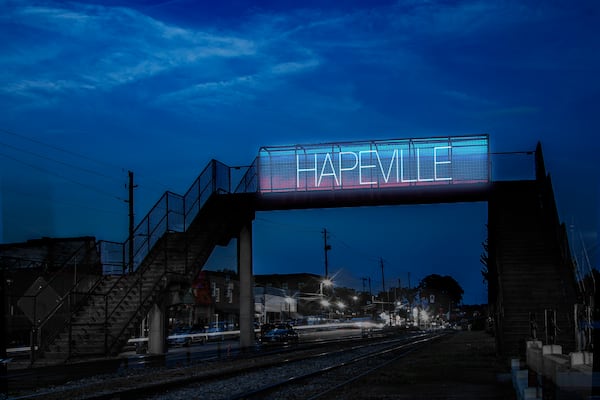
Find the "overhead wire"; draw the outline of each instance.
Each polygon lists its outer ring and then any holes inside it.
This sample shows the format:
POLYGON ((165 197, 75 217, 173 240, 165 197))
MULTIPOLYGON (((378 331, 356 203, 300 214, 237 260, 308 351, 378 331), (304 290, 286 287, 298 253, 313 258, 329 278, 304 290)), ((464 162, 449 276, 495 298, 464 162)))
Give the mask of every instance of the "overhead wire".
POLYGON ((17 133, 13 131, 2 128, 0 128, 0 132, 17 137, 51 148, 55 150, 91 161, 101 165, 107 166, 113 168, 123 168, 118 166, 80 154, 54 145, 49 144, 39 140, 17 133))
POLYGON ((64 176, 51 171, 39 166, 31 164, 17 158, 8 155, 0 152, 0 157, 8 158, 9 159, 45 173, 59 178, 72 183, 86 188, 109 197, 119 200, 121 200, 120 198, 111 193, 109 193, 88 184, 83 183, 64 176))
POLYGON ((90 174, 117 181, 119 179, 96 171, 59 160, 27 150, 12 145, 4 142, 0 141, 0 145, 11 148, 18 151, 28 154, 66 166, 77 169, 90 174))
MULTIPOLYGON (((52 200, 54 202, 65 206, 82 208, 93 211, 101 212, 107 214, 121 215, 122 213, 117 212, 113 210, 99 208, 95 207, 91 207, 85 204, 71 202, 60 199, 53 197, 52 200)), ((11 188, 10 190, 11 194, 17 194, 20 196, 28 197, 38 199, 40 194, 29 193, 21 191, 17 189, 11 188)))
MULTIPOLYGON (((9 135, 35 143, 63 153, 83 159, 97 164, 106 167, 123 171, 127 170, 124 167, 101 160, 51 144, 45 142, 4 128, 0 128, 0 132, 9 135)), ((54 159, 47 156, 43 156, 33 152, 19 148, 13 145, 2 143, 4 145, 19 151, 31 154, 37 157, 43 158, 64 165, 81 170, 85 172, 99 176, 116 181, 121 181, 121 179, 111 176, 86 168, 54 159)), ((153 183, 163 191, 167 190, 167 185, 150 178, 144 176, 145 180, 153 183)), ((148 188, 140 186, 139 187, 145 190, 149 190, 148 188)))

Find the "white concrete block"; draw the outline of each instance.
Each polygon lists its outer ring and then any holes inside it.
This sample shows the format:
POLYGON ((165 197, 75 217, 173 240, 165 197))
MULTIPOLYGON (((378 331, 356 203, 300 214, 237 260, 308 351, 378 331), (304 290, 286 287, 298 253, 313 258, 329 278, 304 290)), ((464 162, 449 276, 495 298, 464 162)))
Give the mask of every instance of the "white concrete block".
POLYGON ((585 363, 584 356, 583 352, 572 352, 569 354, 570 358, 570 366, 572 367, 577 365, 581 365, 585 363))
POLYGON ((542 352, 544 355, 549 354, 562 354, 562 347, 561 345, 557 345, 554 344, 550 345, 544 345, 542 348, 542 352))
POLYGON ((530 341, 526 341, 526 349, 528 349, 532 347, 535 348, 542 348, 542 341, 538 340, 528 340, 530 341))
POLYGON ((538 373, 541 373, 543 368, 543 362, 542 349, 540 348, 530 347, 532 348, 527 349, 527 359, 526 363, 529 368, 538 373))
POLYGON ((593 365, 593 353, 591 352, 585 351, 584 354, 584 363, 587 365, 593 365))
POLYGON ((515 359, 511 359, 511 370, 519 370, 520 368, 520 359, 516 358, 515 359))
POLYGON ((538 394, 537 392, 538 390, 539 389, 531 387, 533 388, 528 388, 524 389, 523 396, 522 398, 526 400, 537 399, 538 399, 538 394))
POLYGON ((558 371, 562 371, 568 369, 569 365, 569 357, 565 355, 559 354, 548 354, 543 357, 543 375, 549 378, 556 383, 556 375, 558 371))

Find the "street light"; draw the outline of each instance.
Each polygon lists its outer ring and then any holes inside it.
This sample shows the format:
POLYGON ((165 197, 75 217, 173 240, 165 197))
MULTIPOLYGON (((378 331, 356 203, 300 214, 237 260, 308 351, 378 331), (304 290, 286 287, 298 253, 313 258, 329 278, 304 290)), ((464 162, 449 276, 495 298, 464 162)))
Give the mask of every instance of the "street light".
POLYGON ((289 319, 287 320, 291 319, 291 306, 294 301, 293 297, 287 296, 286 295, 285 300, 286 306, 288 314, 287 318, 289 319))
POLYGON ((337 304, 338 308, 340 309, 340 313, 342 316, 343 318, 344 314, 344 310, 346 306, 342 301, 338 301, 337 304))
POLYGON ((333 281, 327 278, 326 278, 319 283, 319 293, 322 298, 323 296, 323 287, 325 286, 330 287, 328 286, 333 286, 333 281))

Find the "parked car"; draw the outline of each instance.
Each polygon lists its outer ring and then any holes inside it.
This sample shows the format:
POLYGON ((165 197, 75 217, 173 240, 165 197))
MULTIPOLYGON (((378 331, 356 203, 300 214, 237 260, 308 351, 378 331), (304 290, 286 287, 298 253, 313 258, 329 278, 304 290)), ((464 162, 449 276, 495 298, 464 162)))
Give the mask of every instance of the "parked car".
POLYGON ((168 346, 188 346, 194 343, 200 343, 205 344, 208 340, 208 336, 203 329, 194 327, 181 327, 175 329, 167 339, 168 346))
POLYGON ((225 340, 225 335, 222 333, 224 332, 223 328, 219 327, 211 327, 206 329, 207 337, 207 341, 221 341, 225 340))
POLYGON ((261 343, 298 343, 299 339, 298 333, 291 327, 278 328, 280 327, 269 330, 260 338, 261 343))

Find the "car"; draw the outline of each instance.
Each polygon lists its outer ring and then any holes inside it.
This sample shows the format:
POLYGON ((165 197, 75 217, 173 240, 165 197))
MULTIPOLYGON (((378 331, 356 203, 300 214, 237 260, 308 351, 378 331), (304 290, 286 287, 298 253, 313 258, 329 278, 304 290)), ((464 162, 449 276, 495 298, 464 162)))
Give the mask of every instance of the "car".
POLYGON ((219 327, 211 327, 206 329, 207 336, 207 340, 210 341, 221 341, 225 340, 225 335, 222 333, 224 332, 223 328, 219 327))
POLYGON ((189 336, 190 328, 188 327, 181 327, 173 330, 171 334, 167 337, 167 344, 170 346, 184 346, 186 347, 190 345, 192 341, 191 337, 189 336))
POLYGON ((206 343, 208 339, 208 335, 201 329, 192 327, 181 327, 175 329, 167 339, 168 346, 189 346, 193 343, 206 343))
POLYGON ((260 339, 261 343, 298 343, 299 339, 299 335, 295 330, 290 327, 280 328, 279 327, 270 330, 265 333, 260 339))

